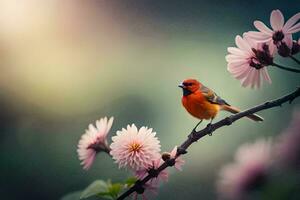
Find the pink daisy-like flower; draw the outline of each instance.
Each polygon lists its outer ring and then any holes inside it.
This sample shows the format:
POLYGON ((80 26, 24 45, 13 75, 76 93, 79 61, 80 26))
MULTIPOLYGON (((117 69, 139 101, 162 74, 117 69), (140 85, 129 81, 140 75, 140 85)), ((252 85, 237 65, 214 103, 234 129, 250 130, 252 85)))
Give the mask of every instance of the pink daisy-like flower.
POLYGON ((267 42, 271 49, 275 49, 276 47, 282 43, 284 43, 290 48, 292 48, 292 34, 300 31, 300 23, 297 23, 300 18, 300 13, 298 13, 293 16, 285 23, 284 22, 284 17, 280 10, 273 10, 270 17, 270 22, 272 29, 268 28, 263 22, 259 21, 258 20, 254 21, 254 26, 260 31, 251 31, 247 33, 247 34, 258 42, 267 42))
POLYGON ((110 153, 115 161, 119 164, 119 167, 127 167, 131 169, 136 170, 146 169, 150 167, 153 161, 160 157, 160 143, 156 136, 155 138, 156 133, 146 127, 142 127, 138 130, 136 126, 133 123, 132 126, 127 125, 127 129, 122 128, 122 131, 117 131, 117 135, 112 138, 112 143, 110 146, 111 150, 110 153))
POLYGON ((246 144, 240 147, 237 152, 235 156, 235 163, 228 164, 223 167, 220 172, 220 178, 217 184, 217 189, 221 198, 236 200, 244 199, 251 191, 256 189, 263 184, 268 174, 268 170, 269 170, 273 161, 272 152, 272 144, 271 140, 258 140, 253 144, 246 144))
POLYGON ((274 52, 270 50, 269 46, 265 44, 261 43, 257 43, 248 37, 242 37, 238 35, 235 40, 237 47, 229 47, 228 50, 229 54, 226 56, 226 60, 228 63, 227 68, 230 73, 237 79, 241 81, 243 87, 251 86, 253 89, 254 87, 259 88, 262 83, 262 79, 263 79, 271 84, 271 80, 268 73, 266 66, 273 64, 273 56, 274 52))
MULTIPOLYGON (((175 164, 174 166, 177 170, 182 171, 182 166, 183 166, 185 162, 181 157, 182 156, 177 157, 175 160, 175 164)), ((171 152, 170 154, 170 158, 173 159, 176 157, 177 151, 177 146, 175 146, 171 152)))
POLYGON ((279 159, 280 165, 283 166, 300 169, 300 111, 298 111, 294 113, 294 115, 292 121, 289 126, 287 130, 285 130, 283 134, 279 136, 278 142, 277 143, 275 147, 275 152, 279 159))
POLYGON ((105 118, 101 118, 101 119, 96 121, 96 126, 90 124, 88 128, 79 141, 77 150, 79 158, 82 162, 80 163, 82 164, 84 169, 88 170, 91 166, 95 158, 96 154, 102 151, 109 153, 109 148, 107 142, 107 135, 111 128, 113 121, 113 117, 112 117, 108 120, 106 116, 105 118))

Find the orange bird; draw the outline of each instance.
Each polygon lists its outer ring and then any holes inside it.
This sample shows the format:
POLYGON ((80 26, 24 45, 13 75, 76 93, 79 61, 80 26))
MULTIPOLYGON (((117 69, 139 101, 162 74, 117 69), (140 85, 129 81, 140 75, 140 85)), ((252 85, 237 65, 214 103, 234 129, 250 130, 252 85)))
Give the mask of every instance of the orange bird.
MULTIPOLYGON (((187 79, 182 82, 179 86, 183 89, 182 103, 186 110, 193 116, 201 120, 199 123, 201 123, 203 119, 210 120, 212 121, 216 116, 220 110, 224 110, 234 114, 240 112, 240 109, 232 106, 220 97, 212 90, 205 86, 195 79, 187 79)), ((254 121, 263 121, 263 118, 257 115, 254 114, 246 116, 250 119, 254 121)))

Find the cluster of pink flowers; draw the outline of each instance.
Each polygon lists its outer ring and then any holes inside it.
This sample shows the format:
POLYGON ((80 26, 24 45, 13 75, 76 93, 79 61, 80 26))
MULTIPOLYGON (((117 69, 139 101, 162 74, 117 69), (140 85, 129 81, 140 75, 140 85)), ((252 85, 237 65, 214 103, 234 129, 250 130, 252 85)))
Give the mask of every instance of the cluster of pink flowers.
POLYGON ((294 113, 293 119, 288 129, 284 133, 273 140, 269 139, 262 139, 258 140, 252 144, 244 144, 238 149, 235 155, 235 162, 226 165, 221 168, 219 175, 220 178, 217 182, 217 189, 221 199, 226 199, 235 200, 246 199, 250 195, 252 191, 257 191, 263 185, 274 170, 275 169, 284 171, 288 168, 300 170, 300 111, 294 113))
POLYGON ((254 21, 254 25, 258 31, 250 31, 243 34, 243 36, 237 36, 235 40, 237 47, 229 47, 228 50, 229 54, 225 57, 228 63, 227 68, 234 78, 239 79, 244 87, 250 86, 253 88, 259 88, 264 81, 271 83, 271 80, 269 76, 267 66, 273 65, 277 65, 273 62, 274 56, 277 52, 280 56, 287 57, 295 54, 300 51, 300 38, 298 41, 294 41, 291 35, 300 31, 300 22, 298 22, 300 18, 300 13, 298 13, 293 16, 284 24, 284 18, 282 14, 279 10, 273 10, 270 17, 271 30, 262 21, 254 21))
MULTIPOLYGON (((108 119, 106 117, 96 121, 96 126, 91 125, 90 123, 89 128, 81 138, 78 145, 78 155, 82 163, 84 169, 89 169, 95 159, 96 154, 100 152, 105 152, 111 155, 120 168, 126 168, 133 172, 134 175, 139 179, 143 179, 152 170, 156 170, 164 161, 160 152, 160 142, 151 128, 144 127, 144 126, 139 129, 133 124, 129 125, 121 130, 116 132, 116 135, 112 137, 112 143, 108 146, 107 137, 108 133, 110 130, 113 122, 113 118, 108 119)), ((165 169, 159 173, 159 174, 144 185, 144 189, 149 193, 150 192, 156 194, 160 181, 168 181, 168 171, 165 169)), ((175 159, 174 165, 176 169, 180 170, 184 162, 181 157, 177 157, 177 147, 175 147, 170 153, 166 153, 169 155, 168 159, 175 159)), ((141 198, 146 199, 146 193, 143 193, 141 198)), ((134 193, 134 197, 137 198, 138 193, 134 193)))
POLYGON ((279 159, 279 164, 284 167, 300 170, 300 110, 299 110, 294 113, 291 124, 290 125, 283 133, 283 134, 278 137, 276 145, 276 149, 275 151, 276 155, 279 159))
POLYGON ((235 162, 224 166, 220 172, 220 179, 217 183, 217 188, 220 195, 226 199, 239 200, 244 198, 245 193, 253 189, 254 189, 265 181, 268 172, 270 168, 273 161, 272 150, 272 145, 271 140, 258 140, 252 144, 246 144, 240 147, 237 152, 235 156, 235 162))

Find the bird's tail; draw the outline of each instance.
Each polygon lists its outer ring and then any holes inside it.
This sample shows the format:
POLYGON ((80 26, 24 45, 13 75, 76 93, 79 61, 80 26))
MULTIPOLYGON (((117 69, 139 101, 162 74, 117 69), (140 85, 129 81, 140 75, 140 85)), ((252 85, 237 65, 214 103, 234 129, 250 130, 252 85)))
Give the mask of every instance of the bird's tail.
MULTIPOLYGON (((221 107, 223 108, 222 109, 234 114, 241 112, 239 111, 241 110, 237 108, 232 106, 225 105, 221 107)), ((264 120, 261 116, 254 114, 250 114, 252 115, 249 115, 246 117, 254 121, 259 122, 263 121, 264 120)))

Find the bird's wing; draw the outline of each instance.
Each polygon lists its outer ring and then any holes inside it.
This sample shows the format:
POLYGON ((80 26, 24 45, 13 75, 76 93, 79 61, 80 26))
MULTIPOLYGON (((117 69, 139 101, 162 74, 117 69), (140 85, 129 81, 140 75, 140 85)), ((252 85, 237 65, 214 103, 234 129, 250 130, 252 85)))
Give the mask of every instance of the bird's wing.
POLYGON ((210 102, 214 104, 225 105, 229 105, 226 101, 216 94, 214 91, 203 85, 202 85, 200 89, 200 90, 205 98, 210 102))

